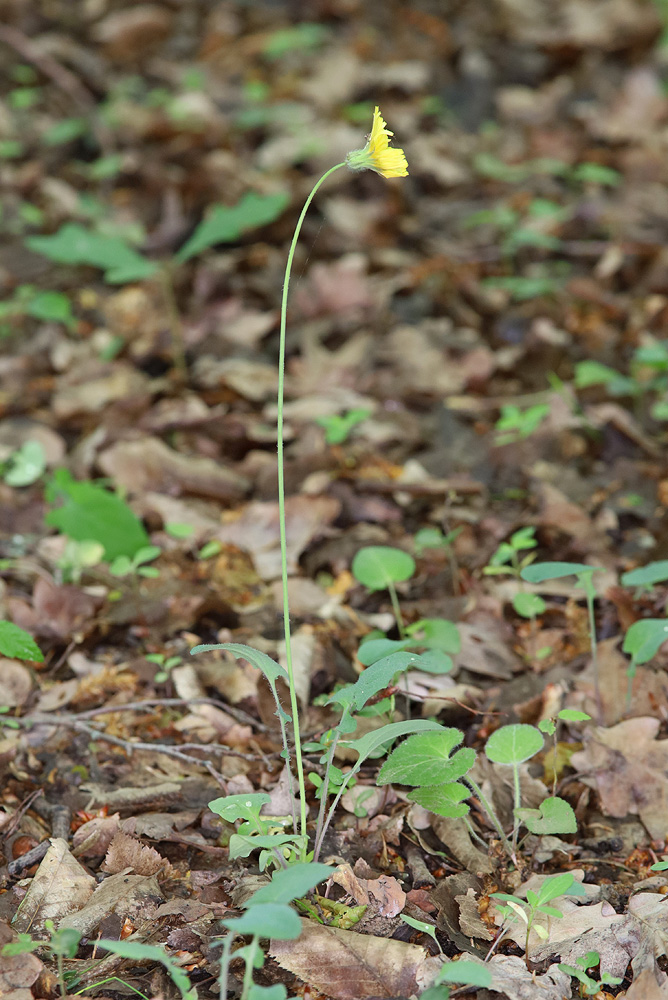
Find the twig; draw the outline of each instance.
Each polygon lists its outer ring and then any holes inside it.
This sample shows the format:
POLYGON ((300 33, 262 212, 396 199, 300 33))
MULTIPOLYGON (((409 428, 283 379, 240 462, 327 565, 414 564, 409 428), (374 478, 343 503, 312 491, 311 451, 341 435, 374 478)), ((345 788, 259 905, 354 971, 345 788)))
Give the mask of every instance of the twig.
POLYGON ((111 714, 124 711, 133 711, 145 708, 165 706, 186 706, 198 704, 210 704, 226 712, 238 721, 251 726, 261 732, 266 733, 270 731, 268 727, 242 710, 215 699, 203 698, 186 699, 180 698, 163 698, 159 699, 149 699, 133 702, 109 706, 104 706, 78 713, 77 718, 82 720, 96 717, 100 715, 111 714))

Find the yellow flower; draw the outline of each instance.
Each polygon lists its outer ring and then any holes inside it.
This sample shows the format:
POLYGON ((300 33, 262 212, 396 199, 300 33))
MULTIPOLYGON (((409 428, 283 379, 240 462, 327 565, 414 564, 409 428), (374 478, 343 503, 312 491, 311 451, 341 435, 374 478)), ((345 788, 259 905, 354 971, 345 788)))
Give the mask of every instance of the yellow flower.
POLYGON ((403 149, 389 147, 389 139, 394 133, 387 129, 386 123, 380 114, 379 107, 375 107, 371 132, 364 148, 350 152, 346 158, 346 164, 353 170, 371 169, 387 178, 394 177, 408 176, 407 162, 403 149))

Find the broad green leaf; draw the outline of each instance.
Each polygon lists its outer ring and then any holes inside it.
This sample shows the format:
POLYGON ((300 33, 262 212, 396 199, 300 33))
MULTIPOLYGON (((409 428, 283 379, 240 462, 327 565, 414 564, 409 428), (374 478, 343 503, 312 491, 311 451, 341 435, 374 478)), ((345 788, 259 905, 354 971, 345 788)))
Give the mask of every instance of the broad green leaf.
POLYGON ((572 873, 568 872, 548 879, 543 883, 538 891, 539 904, 547 903, 569 892, 574 886, 575 879, 572 873))
POLYGON ((275 221, 283 212, 289 201, 289 195, 284 192, 268 195, 259 195, 249 191, 233 206, 215 206, 208 215, 198 226, 193 234, 177 254, 177 260, 184 262, 206 249, 217 244, 235 242, 244 233, 261 227, 275 221))
POLYGON ((456 780, 468 772, 474 764, 476 755, 473 749, 465 748, 450 756, 453 749, 463 742, 463 733, 457 728, 445 728, 440 731, 421 733, 409 737, 394 750, 382 766, 377 779, 378 784, 396 783, 411 785, 439 785, 456 780))
POLYGON ((416 567, 414 559, 408 553, 396 548, 385 546, 369 546, 358 551, 353 560, 351 571, 354 578, 372 591, 384 589, 391 583, 402 582, 413 576, 416 567))
POLYGON ((246 660, 262 672, 272 684, 279 678, 287 681, 287 672, 275 661, 266 654, 247 645, 238 643, 225 643, 221 644, 202 644, 191 648, 191 655, 220 649, 229 651, 237 658, 246 660))
POLYGON ((432 785, 419 788, 408 794, 407 798, 417 803, 435 814, 450 818, 458 818, 468 814, 470 808, 465 801, 471 793, 469 788, 457 781, 441 785, 432 785))
POLYGON ((420 666, 420 657, 417 653, 397 652, 374 663, 363 671, 355 683, 342 688, 333 693, 327 700, 327 704, 332 702, 348 706, 351 712, 360 711, 371 697, 386 688, 397 674, 406 671, 410 665, 420 666))
POLYGON ((436 731, 444 728, 440 724, 427 720, 408 720, 401 722, 391 723, 366 734, 357 740, 348 742, 341 740, 341 745, 351 749, 358 753, 359 757, 355 767, 356 770, 366 758, 378 748, 401 736, 422 731, 436 731))
POLYGON ((502 727, 490 736, 485 746, 485 753, 489 760, 502 764, 517 765, 528 760, 541 750, 544 745, 544 737, 536 727, 525 724, 516 724, 502 727))
POLYGON ((71 303, 68 297, 62 293, 53 291, 43 291, 36 294, 30 298, 26 304, 26 312, 33 318, 50 322, 59 322, 70 327, 73 323, 71 303))
POLYGON ((300 918, 290 906, 284 904, 272 902, 265 902, 251 907, 243 913, 242 917, 223 920, 222 924, 236 933, 246 935, 257 935, 261 938, 266 938, 280 940, 293 940, 299 937, 302 927, 300 918))
POLYGON ((650 586, 668 580, 668 560, 653 561, 643 567, 628 572, 622 575, 621 582, 623 586, 650 586))
POLYGON ((439 971, 435 980, 435 984, 452 983, 484 988, 492 986, 492 975, 487 965, 470 960, 463 960, 447 962, 439 971))
POLYGON ((6 657, 37 662, 44 662, 44 657, 40 649, 30 634, 15 624, 5 620, 0 620, 0 654, 6 657))
POLYGON ((448 654, 456 654, 460 652, 461 646, 461 638, 456 624, 446 619, 430 618, 420 620, 406 627, 406 634, 412 638, 414 645, 425 646, 431 649, 436 649, 448 654))
POLYGON ((537 835, 558 834, 567 834, 577 832, 577 821, 573 810, 569 803, 558 797, 550 797, 540 803, 538 809, 521 808, 516 810, 516 815, 525 825, 530 832, 537 835))
POLYGON ((233 860, 238 857, 249 857, 252 852, 258 849, 271 850, 295 842, 295 834, 271 834, 252 836, 233 834, 230 839, 229 846, 229 859, 233 860))
POLYGON ((76 223, 67 223, 60 228, 57 233, 49 236, 36 236, 28 238, 26 242, 30 249, 43 254, 57 263, 94 266, 105 271, 105 281, 114 284, 143 280, 155 274, 157 270, 157 265, 143 257, 118 237, 96 233, 76 223))
POLYGON ((451 657, 439 649, 428 649, 421 653, 412 666, 416 669, 426 673, 438 675, 447 673, 451 671, 453 667, 453 661, 451 657))
POLYGON ((331 866, 319 863, 312 862, 294 864, 288 868, 278 870, 274 873, 271 883, 257 890, 244 904, 246 908, 266 903, 274 903, 287 904, 304 895, 318 884, 331 876, 336 869, 331 866))
POLYGON ((269 794, 262 792, 257 793, 235 794, 217 798, 208 803, 209 809, 227 822, 232 823, 240 819, 247 820, 258 815, 264 805, 268 804, 271 800, 269 794))
POLYGON ((558 579, 572 575, 577 576, 585 572, 590 573, 601 569, 601 567, 595 567, 580 563, 568 562, 541 562, 525 567, 520 574, 523 579, 531 583, 541 583, 547 580, 558 579))
POLYGON ((380 638, 376 639, 370 639, 360 645, 356 656, 363 665, 369 666, 386 657, 393 653, 406 649, 413 644, 408 640, 392 640, 385 638, 380 638))
POLYGON ((62 506, 48 512, 45 518, 46 523, 56 528, 68 537, 78 542, 92 540, 101 544, 104 548, 105 558, 110 561, 121 555, 131 558, 142 548, 148 545, 149 538, 140 520, 119 496, 93 483, 75 481, 65 469, 58 469, 45 493, 50 504, 62 499, 62 506))
MULTIPOLYGON (((287 989, 283 984, 277 983, 270 986, 263 986, 253 983, 250 988, 248 994, 248 1000, 287 1000, 287 989)), ((299 1000, 299 998, 290 998, 290 1000, 299 1000)))
POLYGON ((9 458, 9 469, 5 472, 3 477, 6 484, 13 487, 20 487, 33 484, 43 474, 47 466, 46 455, 42 444, 35 440, 28 440, 15 452, 9 458))
POLYGON ((591 716, 587 713, 579 710, 569 709, 563 709, 558 712, 557 718, 564 721, 576 722, 583 721, 587 721, 591 720, 591 716))
POLYGON ((97 942, 97 946, 123 957, 138 961, 149 960, 155 961, 163 965, 177 988, 183 1000, 196 1000, 197 996, 196 990, 192 987, 188 976, 162 947, 129 940, 117 941, 101 939, 97 942))
POLYGON ((413 928, 421 932, 430 936, 436 941, 436 928, 435 926, 424 921, 418 920, 402 913, 400 916, 402 921, 413 928))
POLYGON ((623 651, 631 655, 635 664, 644 664, 654 657, 663 643, 668 641, 668 619, 642 619, 633 623, 626 633, 622 647, 623 651))
POLYGON ((528 593, 519 593, 514 596, 512 603, 514 610, 523 617, 528 618, 532 618, 540 614, 543 614, 546 609, 546 603, 539 595, 528 593))

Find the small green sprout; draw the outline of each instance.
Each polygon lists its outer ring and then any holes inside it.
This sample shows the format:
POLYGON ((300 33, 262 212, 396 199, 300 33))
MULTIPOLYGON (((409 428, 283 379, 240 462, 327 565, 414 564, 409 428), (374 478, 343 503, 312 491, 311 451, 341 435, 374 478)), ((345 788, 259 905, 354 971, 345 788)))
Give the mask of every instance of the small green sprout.
POLYGON ((599 980, 595 980, 586 973, 600 964, 600 954, 595 951, 591 951, 576 960, 576 967, 561 962, 558 967, 561 971, 577 979, 580 984, 580 996, 591 996, 596 995, 600 992, 603 985, 620 985, 624 980, 604 971, 599 980))
POLYGON ((523 570, 532 563, 536 555, 530 554, 520 559, 520 553, 536 548, 538 544, 535 538, 535 528, 530 526, 515 531, 508 541, 501 544, 491 558, 488 565, 484 568, 483 573, 487 575, 509 575, 519 578, 523 570))
POLYGON ((572 873, 568 872, 545 880, 538 891, 527 890, 527 900, 514 895, 499 892, 491 893, 491 897, 504 901, 507 905, 497 908, 505 923, 514 923, 519 919, 526 925, 525 952, 525 960, 529 966, 529 942, 532 929, 542 940, 547 940, 549 935, 545 926, 536 922, 539 915, 562 919, 563 913, 548 903, 564 895, 585 895, 586 891, 574 878, 572 873))
POLYGON ((495 443, 501 445, 513 443, 530 437, 541 425, 550 413, 550 407, 546 404, 537 404, 522 410, 514 404, 508 404, 501 407, 501 414, 495 425, 496 434, 495 443))
POLYGON ((372 411, 367 408, 356 408, 340 415, 335 414, 317 417, 314 422, 324 429, 326 444, 337 445, 345 442, 354 428, 365 420, 371 415, 372 411))
POLYGON ((158 569, 144 564, 154 561, 161 553, 161 549, 157 546, 149 545, 141 548, 131 557, 123 555, 116 557, 112 562, 109 568, 112 575, 119 577, 125 577, 134 574, 149 578, 156 578, 160 575, 158 569))

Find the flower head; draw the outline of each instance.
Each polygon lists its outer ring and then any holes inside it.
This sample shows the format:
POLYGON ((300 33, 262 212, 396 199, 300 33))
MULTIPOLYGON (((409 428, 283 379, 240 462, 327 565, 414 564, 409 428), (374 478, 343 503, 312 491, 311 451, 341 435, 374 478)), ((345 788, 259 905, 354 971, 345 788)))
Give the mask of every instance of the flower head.
POLYGON ((403 149, 390 147, 389 139, 394 133, 389 130, 376 105, 374 112, 372 129, 364 148, 350 152, 346 158, 346 164, 353 170, 371 169, 385 177, 402 177, 408 175, 407 162, 403 149))

